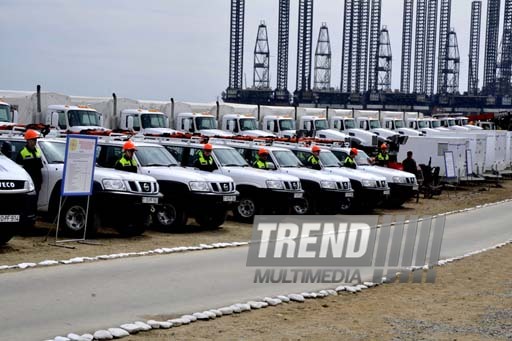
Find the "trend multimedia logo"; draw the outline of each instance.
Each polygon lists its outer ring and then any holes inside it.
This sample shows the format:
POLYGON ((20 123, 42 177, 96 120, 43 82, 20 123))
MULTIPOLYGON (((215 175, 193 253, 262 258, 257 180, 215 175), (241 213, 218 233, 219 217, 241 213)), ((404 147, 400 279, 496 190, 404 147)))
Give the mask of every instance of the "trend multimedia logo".
POLYGON ((256 216, 253 228, 253 236, 247 259, 247 266, 255 268, 254 283, 358 283, 364 281, 381 282, 383 276, 392 281, 400 271, 400 282, 431 283, 435 282, 435 269, 428 265, 436 264, 439 259, 445 223, 445 216, 409 216, 374 216, 256 216), (414 267, 423 267, 428 264, 425 281, 423 277, 424 271, 410 271, 414 267))

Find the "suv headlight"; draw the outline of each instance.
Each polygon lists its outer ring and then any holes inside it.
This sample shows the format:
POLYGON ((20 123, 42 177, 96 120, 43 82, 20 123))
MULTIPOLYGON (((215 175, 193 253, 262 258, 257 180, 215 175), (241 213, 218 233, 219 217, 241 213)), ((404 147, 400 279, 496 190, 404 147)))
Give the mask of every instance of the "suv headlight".
POLYGON ((371 180, 362 180, 362 182, 361 182, 363 187, 376 187, 376 185, 375 181, 371 180))
POLYGON ((35 191, 35 186, 32 180, 33 179, 28 179, 30 180, 26 181, 24 186, 26 190, 27 189, 30 192, 35 191))
POLYGON ((406 178, 404 177, 397 176, 393 176, 392 179, 393 183, 406 183, 406 178))
POLYGON ((276 180, 267 180, 266 182, 267 188, 272 189, 280 189, 278 190, 284 189, 284 185, 282 181, 276 180))
POLYGON ((206 192, 210 191, 209 187, 207 182, 193 181, 195 182, 189 182, 189 184, 191 191, 197 191, 206 192))
POLYGON ((321 181, 320 184, 321 187, 327 189, 335 189, 337 188, 336 183, 335 181, 321 181))
POLYGON ((105 179, 101 181, 105 190, 120 191, 125 191, 127 190, 125 184, 122 180, 116 179, 105 179))

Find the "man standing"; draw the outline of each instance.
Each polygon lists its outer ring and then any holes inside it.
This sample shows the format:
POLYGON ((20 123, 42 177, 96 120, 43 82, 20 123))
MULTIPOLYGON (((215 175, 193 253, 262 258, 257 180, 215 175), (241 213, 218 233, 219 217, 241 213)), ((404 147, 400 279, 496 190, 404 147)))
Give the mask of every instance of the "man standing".
POLYGON ((358 153, 358 150, 355 148, 351 148, 349 155, 349 156, 346 157, 344 161, 344 167, 355 169, 357 168, 357 164, 356 164, 355 160, 354 160, 358 153))
POLYGON ((258 150, 258 154, 255 161, 253 163, 253 167, 255 168, 267 170, 269 169, 268 166, 267 161, 269 154, 268 150, 264 149, 265 148, 261 148, 258 150))
POLYGON ((381 146, 380 151, 377 155, 376 159, 377 163, 377 165, 385 167, 387 167, 389 162, 389 155, 387 150, 388 148, 387 144, 383 143, 381 146))
POLYGON ((407 154, 407 158, 402 161, 403 169, 403 171, 411 173, 415 175, 416 177, 417 173, 417 166, 416 162, 413 158, 413 153, 412 151, 408 151, 407 154))
POLYGON ((115 169, 130 172, 137 173, 137 162, 134 158, 134 152, 137 150, 135 144, 129 140, 124 143, 123 148, 123 154, 120 159, 116 161, 115 165, 115 169))
POLYGON ((199 150, 196 154, 196 159, 194 163, 194 167, 204 171, 208 171, 211 172, 216 169, 216 167, 214 163, 213 156, 211 155, 213 148, 214 147, 210 144, 208 143, 204 145, 203 150, 199 150))
POLYGON ((309 156, 307 160, 307 166, 310 168, 317 170, 321 170, 320 160, 319 157, 321 149, 319 146, 314 145, 312 148, 312 155, 309 156))
POLYGON ((16 161, 19 164, 24 168, 31 177, 34 183, 35 189, 38 196, 41 189, 42 183, 42 172, 43 164, 41 158, 41 152, 37 146, 37 140, 39 137, 39 133, 34 130, 30 129, 25 132, 24 137, 26 144, 24 148, 17 154, 16 161))

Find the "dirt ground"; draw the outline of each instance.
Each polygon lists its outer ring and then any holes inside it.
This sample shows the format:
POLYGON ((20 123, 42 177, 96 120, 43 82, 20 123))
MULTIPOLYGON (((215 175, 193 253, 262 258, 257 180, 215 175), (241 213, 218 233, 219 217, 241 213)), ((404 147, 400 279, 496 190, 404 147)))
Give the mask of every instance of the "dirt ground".
MULTIPOLYGON (((308 300, 304 303, 290 303, 235 315, 226 316, 213 320, 165 330, 154 330, 125 338, 130 341, 155 340, 184 340, 191 339, 208 340, 212 339, 233 340, 300 340, 304 339, 319 340, 471 340, 512 339, 512 244, 504 247, 473 256, 437 269, 437 275, 435 284, 387 284, 355 294, 346 293, 321 299, 308 300)), ((164 320, 172 316, 147 316, 148 319, 164 320)))
MULTIPOLYGON (((75 248, 72 249, 48 245, 55 241, 55 232, 50 230, 50 235, 47 239, 50 224, 38 223, 36 230, 23 236, 16 236, 4 246, 0 246, 0 265, 11 265, 26 262, 37 262, 45 260, 63 260, 75 257, 87 257, 124 252, 137 252, 150 250, 163 247, 192 246, 205 243, 244 241, 251 240, 251 224, 242 224, 232 221, 227 221, 222 229, 211 231, 203 230, 197 226, 188 226, 171 233, 166 233, 153 230, 148 230, 141 236, 129 238, 122 237, 112 230, 102 229, 93 241, 99 245, 82 244, 73 242, 64 244, 75 248)), ((490 202, 495 202, 508 198, 512 198, 512 181, 501 182, 501 188, 485 185, 461 187, 454 190, 444 190, 442 195, 431 199, 420 198, 419 203, 412 200, 399 209, 379 209, 374 211, 375 214, 428 215, 451 211, 490 202)))

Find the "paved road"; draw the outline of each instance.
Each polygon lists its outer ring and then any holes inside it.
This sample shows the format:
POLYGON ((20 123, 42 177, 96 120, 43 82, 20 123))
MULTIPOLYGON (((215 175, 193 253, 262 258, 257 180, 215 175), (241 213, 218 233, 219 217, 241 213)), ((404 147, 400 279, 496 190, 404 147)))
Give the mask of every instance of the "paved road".
MULTIPOLYGON (((238 247, 177 254, 121 259, 101 262, 33 269, 0 275, 0 340, 41 340, 70 332, 83 333, 141 319, 148 315, 163 314, 183 314, 245 301, 259 297, 326 288, 326 284, 253 284, 254 269, 245 267, 247 247, 238 247)), ((441 258, 452 257, 491 246, 512 238, 512 231, 510 222, 512 202, 447 217, 442 247, 441 258)))

